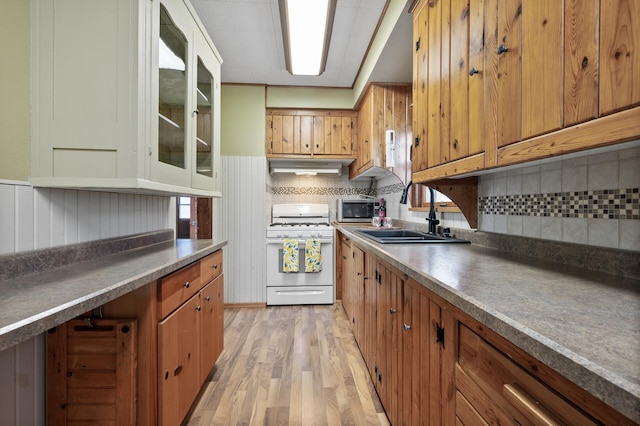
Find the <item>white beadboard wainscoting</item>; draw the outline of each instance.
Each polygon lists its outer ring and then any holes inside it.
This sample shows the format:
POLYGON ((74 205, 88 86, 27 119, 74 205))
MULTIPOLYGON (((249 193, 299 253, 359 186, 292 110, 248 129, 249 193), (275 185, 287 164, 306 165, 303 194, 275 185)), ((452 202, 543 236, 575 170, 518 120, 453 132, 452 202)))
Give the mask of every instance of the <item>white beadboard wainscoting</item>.
MULTIPOLYGON (((5 181, 0 180, 0 255, 35 249, 41 249, 170 228, 175 228, 175 204, 172 197, 153 196, 56 189, 34 188, 25 182, 5 181)), ((45 425, 45 338, 42 334, 0 353, 0 425, 45 425)))
POLYGON ((221 217, 214 218, 214 222, 222 223, 220 236, 229 242, 224 249, 225 303, 266 303, 266 297, 266 241, 265 237, 268 221, 265 215, 266 194, 267 162, 265 157, 249 156, 222 156, 222 184, 221 217))

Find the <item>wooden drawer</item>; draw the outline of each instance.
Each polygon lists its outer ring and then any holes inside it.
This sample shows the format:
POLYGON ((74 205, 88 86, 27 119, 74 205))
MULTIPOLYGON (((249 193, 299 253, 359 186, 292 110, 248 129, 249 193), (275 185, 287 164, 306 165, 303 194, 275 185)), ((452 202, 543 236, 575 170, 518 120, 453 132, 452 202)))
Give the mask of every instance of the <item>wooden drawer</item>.
POLYGON ((548 387, 468 328, 461 324, 459 328, 459 356, 456 368, 456 387, 458 391, 456 409, 458 418, 472 418, 477 414, 490 424, 574 424, 587 425, 596 424, 589 416, 564 398, 554 390, 548 387), (474 408, 476 413, 471 413, 474 408))
POLYGON ((160 320, 165 317, 177 308, 183 303, 199 291, 202 286, 202 282, 200 279, 200 262, 196 262, 158 280, 158 316, 160 320))
POLYGON ((205 285, 211 281, 215 278, 223 273, 223 254, 222 250, 219 250, 200 260, 200 275, 202 284, 205 285))

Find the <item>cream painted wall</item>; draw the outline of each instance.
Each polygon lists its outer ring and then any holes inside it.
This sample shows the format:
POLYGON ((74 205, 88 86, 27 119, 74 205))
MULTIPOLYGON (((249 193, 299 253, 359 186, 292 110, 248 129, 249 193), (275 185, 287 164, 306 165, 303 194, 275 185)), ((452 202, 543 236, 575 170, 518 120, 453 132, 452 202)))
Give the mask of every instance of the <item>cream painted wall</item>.
POLYGON ((30 17, 30 2, 23 0, 3 0, 0 15, 0 50, 2 54, 0 58, 0 179, 26 180, 30 173, 30 17))
POLYGON ((315 108, 338 109, 353 109, 354 105, 354 97, 352 89, 344 89, 297 87, 267 87, 267 96, 266 100, 268 108, 315 108))
POLYGON ((264 156, 265 126, 265 86, 259 85, 222 85, 221 93, 221 156, 264 156))

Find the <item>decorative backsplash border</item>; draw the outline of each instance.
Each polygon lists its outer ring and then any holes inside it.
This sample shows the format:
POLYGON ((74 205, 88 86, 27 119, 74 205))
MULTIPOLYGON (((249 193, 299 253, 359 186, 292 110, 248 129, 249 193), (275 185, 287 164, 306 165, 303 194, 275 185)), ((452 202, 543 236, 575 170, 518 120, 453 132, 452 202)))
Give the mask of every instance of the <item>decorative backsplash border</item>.
POLYGON ((639 188, 596 190, 554 193, 487 196, 479 198, 479 214, 485 214, 554 217, 600 219, 619 219, 640 220, 640 199, 639 188))
MULTIPOLYGON (((371 195, 369 188, 345 187, 322 187, 314 186, 304 187, 282 186, 268 186, 266 190, 273 195, 351 195, 355 196, 363 194, 364 195, 371 195)), ((372 192, 377 192, 374 188, 372 192)))
POLYGON ((400 184, 394 184, 381 187, 369 189, 370 188, 346 187, 323 187, 311 186, 305 187, 283 186, 273 186, 267 185, 267 192, 273 195, 349 195, 353 196, 362 195, 367 195, 378 196, 397 193, 401 193, 404 189, 404 185, 400 184))

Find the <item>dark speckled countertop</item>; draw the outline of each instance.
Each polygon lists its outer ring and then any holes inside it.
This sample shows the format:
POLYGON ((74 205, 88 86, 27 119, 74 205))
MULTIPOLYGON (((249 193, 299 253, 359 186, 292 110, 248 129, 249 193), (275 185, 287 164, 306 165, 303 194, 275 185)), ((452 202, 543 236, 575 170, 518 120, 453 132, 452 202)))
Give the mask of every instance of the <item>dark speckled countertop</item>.
POLYGON ((362 246, 541 361, 636 422, 640 423, 640 280, 587 270, 472 244, 379 244, 353 233, 353 227, 337 225, 337 228, 362 246))
POLYGON ((54 249, 3 257, 0 267, 5 272, 15 265, 29 264, 32 269, 41 269, 27 274, 21 272, 16 276, 3 276, 0 280, 0 351, 8 348, 149 283, 224 247, 227 241, 201 240, 182 240, 166 239, 166 233, 156 233, 162 236, 151 241, 146 240, 122 252, 122 239, 115 239, 114 252, 97 251, 95 243, 85 243, 73 249, 54 249), (68 265, 51 269, 42 266, 42 262, 52 258, 68 265), (95 251, 96 255, 88 260, 85 253, 95 251), (81 258, 81 261, 67 261, 71 258, 81 258))

